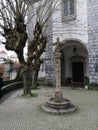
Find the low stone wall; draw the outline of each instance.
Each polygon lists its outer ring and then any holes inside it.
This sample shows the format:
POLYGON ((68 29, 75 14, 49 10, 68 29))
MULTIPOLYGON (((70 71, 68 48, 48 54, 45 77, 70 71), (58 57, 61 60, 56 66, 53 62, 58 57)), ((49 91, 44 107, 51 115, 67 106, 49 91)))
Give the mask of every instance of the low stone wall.
POLYGON ((10 91, 18 88, 22 88, 23 86, 23 82, 21 81, 17 81, 19 82, 16 82, 3 86, 1 90, 2 92, 2 94, 4 94, 10 91))

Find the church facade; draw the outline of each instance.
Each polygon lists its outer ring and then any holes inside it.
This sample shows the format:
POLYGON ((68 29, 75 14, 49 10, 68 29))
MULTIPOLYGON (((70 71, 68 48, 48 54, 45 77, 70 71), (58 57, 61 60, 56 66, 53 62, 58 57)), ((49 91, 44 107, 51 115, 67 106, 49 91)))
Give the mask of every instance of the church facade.
MULTIPOLYGON (((56 9, 51 18, 49 28, 49 32, 50 34, 48 35, 49 41, 46 48, 44 64, 42 66, 43 76, 41 77, 45 77, 46 81, 46 82, 51 83, 51 82, 55 84, 55 78, 56 80, 55 71, 55 65, 56 67, 55 58, 55 53, 56 45, 54 45, 57 41, 58 37, 61 47, 60 46, 61 60, 61 81, 62 85, 66 83, 67 80, 67 82, 76 83, 84 83, 85 79, 85 78, 89 80, 90 83, 98 83, 98 0, 58 0, 58 3, 56 9)), ((30 14, 32 13, 32 9, 30 9, 30 14)), ((42 74, 40 72, 40 78, 42 74)), ((29 26, 29 30, 31 29, 29 26)))
POLYGON ((66 82, 79 83, 84 83, 85 78, 89 79, 90 83, 98 83, 98 1, 96 0, 59 0, 57 8, 54 14, 52 15, 51 28, 52 33, 50 41, 50 46, 48 43, 46 50, 46 54, 45 69, 45 73, 46 81, 49 82, 55 83, 55 58, 54 56, 56 47, 51 44, 52 43, 56 43, 56 39, 59 38, 61 46, 60 53, 61 51, 61 81, 62 85, 66 83, 66 82))

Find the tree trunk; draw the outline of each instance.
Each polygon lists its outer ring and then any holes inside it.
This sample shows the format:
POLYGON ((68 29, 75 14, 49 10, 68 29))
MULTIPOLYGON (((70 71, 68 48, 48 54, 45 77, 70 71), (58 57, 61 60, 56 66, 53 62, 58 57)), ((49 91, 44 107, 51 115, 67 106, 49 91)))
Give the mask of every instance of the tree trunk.
POLYGON ((34 65, 34 70, 33 83, 33 87, 36 88, 37 86, 38 76, 40 69, 41 64, 40 55, 38 55, 35 60, 34 65))
POLYGON ((23 80, 22 71, 21 73, 22 67, 20 66, 16 76, 15 79, 16 80, 23 80))
POLYGON ((36 70, 34 74, 33 83, 33 87, 36 88, 37 87, 37 83, 38 79, 39 70, 36 70))
POLYGON ((32 68, 28 68, 24 70, 23 71, 23 76, 24 90, 24 94, 25 96, 29 95, 30 97, 31 93, 32 81, 32 68))

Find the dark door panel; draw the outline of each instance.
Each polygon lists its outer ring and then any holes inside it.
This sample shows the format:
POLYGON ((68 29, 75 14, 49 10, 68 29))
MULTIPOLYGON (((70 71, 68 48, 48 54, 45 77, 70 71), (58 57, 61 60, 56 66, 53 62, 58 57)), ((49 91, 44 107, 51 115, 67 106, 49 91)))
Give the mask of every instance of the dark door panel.
POLYGON ((72 63, 72 70, 73 82, 83 82, 84 80, 84 69, 83 62, 76 62, 72 63))

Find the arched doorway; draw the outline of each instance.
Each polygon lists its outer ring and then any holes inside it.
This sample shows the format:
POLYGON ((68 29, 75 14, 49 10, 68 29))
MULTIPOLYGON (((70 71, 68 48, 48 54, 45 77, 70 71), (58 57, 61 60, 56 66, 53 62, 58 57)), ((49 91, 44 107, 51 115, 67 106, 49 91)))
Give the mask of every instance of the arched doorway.
POLYGON ((70 40, 66 42, 65 45, 64 44, 61 48, 61 82, 62 86, 64 86, 68 84, 83 84, 85 76, 88 77, 89 73, 88 75, 89 71, 88 66, 88 53, 87 49, 81 42, 77 41, 74 41, 70 40))

